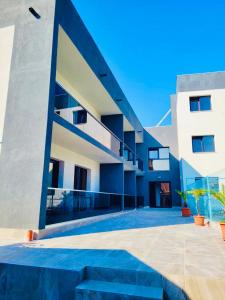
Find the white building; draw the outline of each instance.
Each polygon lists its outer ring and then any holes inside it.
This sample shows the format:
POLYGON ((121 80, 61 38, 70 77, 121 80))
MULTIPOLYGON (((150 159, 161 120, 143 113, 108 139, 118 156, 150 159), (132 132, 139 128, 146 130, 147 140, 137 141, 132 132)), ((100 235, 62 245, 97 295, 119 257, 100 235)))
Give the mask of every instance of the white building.
POLYGON ((180 164, 180 168, 181 182, 183 189, 187 189, 190 184, 204 177, 208 177, 216 183, 220 179, 220 183, 225 177, 225 140, 224 136, 225 126, 225 72, 213 72, 213 73, 182 75, 177 77, 177 92, 175 98, 176 103, 177 125, 178 149, 180 164))

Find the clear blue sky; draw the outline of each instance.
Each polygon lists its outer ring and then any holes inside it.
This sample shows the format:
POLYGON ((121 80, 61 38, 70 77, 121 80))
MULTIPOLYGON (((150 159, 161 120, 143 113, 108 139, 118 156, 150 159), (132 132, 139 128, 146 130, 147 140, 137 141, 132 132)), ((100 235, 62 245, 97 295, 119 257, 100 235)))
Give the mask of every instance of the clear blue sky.
POLYGON ((73 0, 75 6, 102 53, 141 122, 143 126, 154 126, 169 108, 169 95, 175 92, 176 75, 189 73, 219 71, 225 70, 225 0, 117 0, 73 0))

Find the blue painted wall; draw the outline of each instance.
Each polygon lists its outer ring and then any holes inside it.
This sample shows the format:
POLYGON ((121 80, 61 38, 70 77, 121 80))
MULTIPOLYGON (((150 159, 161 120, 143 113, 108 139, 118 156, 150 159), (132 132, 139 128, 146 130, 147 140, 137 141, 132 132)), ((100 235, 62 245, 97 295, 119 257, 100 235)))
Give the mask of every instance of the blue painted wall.
POLYGON ((101 116, 101 122, 108 127, 122 142, 123 140, 123 115, 121 114, 117 114, 115 115, 111 115, 101 116))
POLYGON ((125 171, 124 174, 124 193, 129 195, 136 196, 136 171, 125 171))
POLYGON ((130 147, 133 151, 135 154, 136 150, 135 135, 135 131, 127 131, 129 132, 124 132, 124 143, 130 147))
POLYGON ((124 170, 122 162, 120 165, 120 163, 118 164, 100 164, 100 191, 103 192, 114 193, 123 194, 124 192, 124 170))
MULTIPOLYGON (((140 144, 137 144, 137 155, 143 160, 144 164, 144 170, 145 174, 144 175, 143 182, 138 184, 140 185, 139 191, 143 188, 143 193, 145 200, 145 205, 149 205, 149 200, 150 196, 149 191, 149 182, 154 182, 167 181, 171 182, 172 200, 172 206, 180 206, 180 199, 174 189, 180 189, 180 182, 179 161, 170 153, 170 171, 150 171, 148 167, 148 148, 153 147, 161 147, 172 146, 169 144, 163 144, 161 143, 145 130, 144 133, 144 143, 140 144)), ((176 142, 170 134, 170 129, 173 129, 168 126, 169 129, 167 133, 167 126, 159 128, 160 134, 157 134, 160 136, 161 133, 169 140, 171 144, 176 142)))

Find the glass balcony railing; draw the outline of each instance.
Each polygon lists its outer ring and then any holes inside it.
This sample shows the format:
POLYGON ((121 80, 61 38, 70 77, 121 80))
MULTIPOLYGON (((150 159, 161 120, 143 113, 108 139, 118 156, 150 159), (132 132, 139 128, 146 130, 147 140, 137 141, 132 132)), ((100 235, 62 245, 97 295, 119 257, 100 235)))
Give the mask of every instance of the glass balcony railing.
POLYGON ((55 95, 55 113, 84 132, 109 149, 119 156, 121 153, 121 149, 122 141, 102 123, 90 113, 79 104, 79 102, 67 93, 62 88, 57 85, 58 89, 58 94, 55 95))
POLYGON ((118 212, 124 209, 133 209, 137 206, 135 196, 126 195, 110 193, 93 192, 89 191, 74 190, 54 188, 48 188, 46 211, 46 224, 60 223, 61 222, 78 219, 105 214, 111 213, 118 212))

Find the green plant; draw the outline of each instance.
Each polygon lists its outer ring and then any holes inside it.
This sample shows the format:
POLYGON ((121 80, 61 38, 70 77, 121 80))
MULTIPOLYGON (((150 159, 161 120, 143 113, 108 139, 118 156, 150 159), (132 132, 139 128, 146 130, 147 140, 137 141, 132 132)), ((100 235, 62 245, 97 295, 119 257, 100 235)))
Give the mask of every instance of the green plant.
POLYGON ((187 192, 185 191, 175 190, 178 195, 180 196, 183 201, 184 205, 184 207, 187 207, 187 192))
MULTIPOLYGON (((211 190, 210 193, 223 207, 224 209, 224 217, 225 215, 225 185, 223 184, 222 183, 221 190, 222 191, 217 191, 211 190)), ((225 224, 225 219, 220 222, 224 222, 225 224)))
POLYGON ((193 189, 187 192, 187 193, 192 195, 195 199, 196 207, 198 215, 200 215, 200 205, 199 203, 200 197, 204 196, 206 194, 206 190, 204 189, 193 189))

